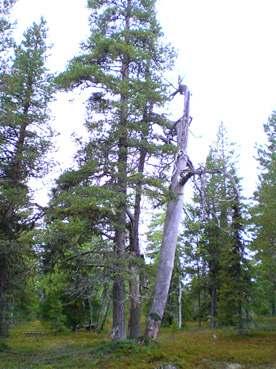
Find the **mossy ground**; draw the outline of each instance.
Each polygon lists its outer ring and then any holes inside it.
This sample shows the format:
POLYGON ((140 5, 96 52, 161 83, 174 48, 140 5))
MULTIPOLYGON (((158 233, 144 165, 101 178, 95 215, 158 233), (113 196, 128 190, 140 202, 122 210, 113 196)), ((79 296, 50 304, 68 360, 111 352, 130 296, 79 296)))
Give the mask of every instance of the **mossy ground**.
POLYGON ((18 327, 12 331, 11 336, 5 343, 0 343, 0 369, 126 369, 154 369, 165 363, 173 363, 180 369, 227 369, 239 364, 239 368, 254 369, 276 369, 276 331, 256 331, 246 335, 239 335, 232 331, 216 331, 193 329, 180 331, 168 328, 162 330, 160 337, 157 342, 147 345, 136 344, 130 341, 113 343, 107 334, 98 334, 91 332, 81 332, 61 334, 54 334, 47 330, 38 322, 18 327))

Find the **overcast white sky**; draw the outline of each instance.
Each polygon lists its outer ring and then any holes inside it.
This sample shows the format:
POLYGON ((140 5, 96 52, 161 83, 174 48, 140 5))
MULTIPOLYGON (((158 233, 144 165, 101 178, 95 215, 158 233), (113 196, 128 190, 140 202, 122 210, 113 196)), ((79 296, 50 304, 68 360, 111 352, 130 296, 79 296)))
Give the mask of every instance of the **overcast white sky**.
MULTIPOLYGON (((214 140, 219 122, 223 120, 228 130, 230 138, 238 144, 240 156, 240 175, 247 178, 244 182, 246 194, 251 195, 255 187, 257 163, 252 158, 255 153, 254 144, 264 140, 262 124, 266 121, 272 110, 276 108, 276 24, 275 20, 276 8, 276 0, 159 0, 157 4, 158 16, 167 39, 178 51, 178 58, 175 72, 172 76, 172 82, 176 83, 178 75, 184 76, 184 80, 189 86, 192 92, 191 111, 193 122, 191 127, 190 156, 194 162, 203 162, 209 146, 214 140)), ((18 21, 19 35, 33 20, 37 20, 42 15, 47 19, 49 30, 50 42, 54 45, 49 63, 52 71, 61 71, 69 59, 77 53, 79 42, 88 36, 86 0, 17 0, 15 15, 18 21)), ((59 148, 58 157, 63 165, 70 162, 72 147, 69 143, 71 133, 75 130, 79 132, 82 123, 79 116, 83 116, 84 106, 80 98, 73 102, 66 96, 59 95, 53 109, 56 129, 61 132, 58 142, 59 148)), ((182 108, 181 101, 172 102, 175 118, 182 108)))

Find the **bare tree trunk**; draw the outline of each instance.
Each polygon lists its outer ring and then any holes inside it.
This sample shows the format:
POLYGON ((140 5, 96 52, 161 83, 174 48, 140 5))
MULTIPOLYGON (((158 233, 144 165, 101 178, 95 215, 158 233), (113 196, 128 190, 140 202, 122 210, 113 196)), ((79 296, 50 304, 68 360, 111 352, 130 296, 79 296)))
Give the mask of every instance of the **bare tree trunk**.
POLYGON ((190 92, 186 86, 181 86, 184 88, 178 90, 184 97, 184 113, 182 118, 178 121, 176 125, 178 149, 178 154, 175 162, 175 166, 173 171, 170 188, 172 197, 168 204, 164 228, 158 268, 153 299, 148 319, 145 336, 152 339, 156 338, 159 332, 161 321, 163 317, 168 295, 174 263, 179 226, 182 218, 183 206, 183 192, 186 181, 185 178, 185 172, 189 167, 189 160, 187 154, 188 130, 190 122, 189 108, 190 96, 190 92))

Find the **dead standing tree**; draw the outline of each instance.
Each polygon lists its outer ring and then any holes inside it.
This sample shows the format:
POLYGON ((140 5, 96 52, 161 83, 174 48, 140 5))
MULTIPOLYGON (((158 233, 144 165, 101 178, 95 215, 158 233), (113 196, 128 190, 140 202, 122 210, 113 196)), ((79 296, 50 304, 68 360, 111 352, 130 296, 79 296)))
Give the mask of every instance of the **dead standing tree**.
POLYGON ((157 337, 164 312, 167 300, 174 264, 177 239, 179 227, 182 218, 183 206, 183 192, 185 184, 192 175, 191 163, 187 154, 188 132, 191 121, 189 110, 190 110, 190 93, 188 87, 180 84, 178 90, 171 96, 175 96, 178 92, 184 96, 184 112, 182 117, 171 128, 176 130, 178 151, 171 180, 170 190, 171 194, 171 198, 167 206, 166 217, 164 226, 163 237, 157 274, 153 299, 148 319, 145 336, 151 339, 155 339, 157 337))
POLYGON ((171 198, 168 203, 167 208, 158 268, 152 304, 149 314, 146 328, 145 337, 151 339, 155 339, 158 335, 166 304, 174 265, 175 254, 179 227, 182 218, 183 204, 183 194, 185 185, 189 179, 195 176, 199 176, 201 185, 202 216, 205 218, 206 207, 204 190, 205 174, 220 174, 229 178, 232 183, 235 198, 237 205, 239 202, 239 192, 235 180, 230 173, 227 173, 223 170, 216 168, 210 170, 201 166, 197 169, 194 168, 187 154, 188 132, 191 121, 190 114, 190 93, 187 86, 179 84, 178 90, 172 94, 172 98, 178 93, 184 96, 184 111, 183 115, 170 129, 176 129, 178 154, 176 158, 170 186, 171 198))

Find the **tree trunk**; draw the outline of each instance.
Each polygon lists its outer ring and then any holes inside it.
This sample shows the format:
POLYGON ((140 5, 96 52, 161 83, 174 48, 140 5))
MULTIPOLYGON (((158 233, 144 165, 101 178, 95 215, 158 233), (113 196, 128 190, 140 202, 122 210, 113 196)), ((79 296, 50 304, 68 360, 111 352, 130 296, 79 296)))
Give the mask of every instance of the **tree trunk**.
MULTIPOLYGON (((121 136, 119 140, 118 171, 118 194, 120 197, 120 203, 118 206, 116 227, 115 234, 115 240, 114 251, 116 270, 113 287, 113 319, 112 336, 114 340, 126 339, 125 314, 125 266, 123 263, 123 259, 125 255, 126 241, 126 232, 127 224, 126 220, 127 206, 127 125, 125 108, 122 110, 121 117, 121 136)), ((122 104, 124 104, 125 98, 122 98, 122 104)))
MULTIPOLYGON (((125 266, 122 262, 125 253, 126 243, 126 234, 127 224, 126 220, 127 208, 127 169, 128 147, 128 91, 121 92, 120 101, 121 105, 120 110, 119 137, 118 144, 118 178, 117 182, 118 188, 118 193, 120 197, 117 214, 117 222, 115 228, 115 244, 114 251, 116 262, 117 271, 114 279, 113 288, 113 317, 112 338, 115 340, 121 340, 126 338, 125 309, 125 276, 124 278, 125 266)), ((125 19, 125 41, 128 42, 128 34, 130 27, 130 9, 131 11, 132 0, 127 0, 127 5, 125 19)), ((122 61, 121 70, 121 79, 126 82, 129 77, 129 60, 128 56, 124 56, 122 61)))
MULTIPOLYGON (((141 336, 140 323, 141 311, 140 278, 140 269, 141 257, 139 237, 139 227, 141 210, 142 188, 143 183, 141 179, 137 184, 136 189, 135 202, 133 222, 132 228, 132 235, 130 245, 130 250, 135 260, 130 267, 131 274, 130 285, 130 306, 129 329, 129 337, 136 339, 141 336)), ((138 173, 142 175, 144 173, 144 169, 147 152, 145 148, 142 147, 140 151, 140 155, 138 167, 138 173)))
POLYGON ((129 328, 129 337, 133 339, 137 339, 141 335, 140 326, 140 319, 141 315, 140 302, 141 298, 140 293, 140 275, 139 266, 133 264, 130 268, 131 273, 130 288, 130 305, 129 328))
MULTIPOLYGON (((129 322, 128 326, 129 332, 129 337, 135 339, 141 336, 140 326, 140 318, 141 314, 140 309, 141 302, 140 289, 140 268, 139 264, 141 260, 139 240, 139 227, 141 207, 142 187, 142 182, 138 183, 136 188, 135 205, 130 246, 130 250, 132 254, 133 260, 131 260, 130 271, 129 291, 130 297, 130 301, 129 322)), ((141 153, 138 171, 143 174, 144 169, 145 157, 147 156, 141 153)))
POLYGON ((125 289, 124 282, 123 278, 120 276, 114 280, 113 285, 113 320, 112 335, 112 339, 117 340, 121 340, 126 338, 125 315, 125 302, 124 304, 125 296, 125 289))
POLYGON ((273 290, 272 294, 271 303, 271 311, 272 317, 275 317, 276 315, 276 304, 275 293, 273 290))
POLYGON ((181 277, 179 277, 178 294, 178 328, 181 329, 182 327, 182 286, 181 277))
POLYGON ((198 327, 201 327, 201 288, 199 288, 198 291, 198 297, 197 295, 198 301, 197 301, 198 303, 198 327))
POLYGON ((210 327, 213 329, 217 328, 216 327, 216 322, 217 304, 217 291, 215 286, 214 285, 211 289, 210 293, 211 297, 210 315, 211 320, 210 323, 210 327))
POLYGON ((149 315, 145 334, 147 338, 155 339, 158 335, 166 304, 169 290, 174 263, 177 239, 179 226, 182 218, 183 206, 183 192, 186 181, 184 176, 185 172, 189 166, 187 152, 188 130, 190 122, 189 109, 190 93, 187 87, 183 85, 184 105, 184 113, 182 118, 178 121, 176 125, 178 149, 178 154, 176 159, 171 181, 171 198, 168 204, 166 214, 158 268, 153 299, 149 315))

